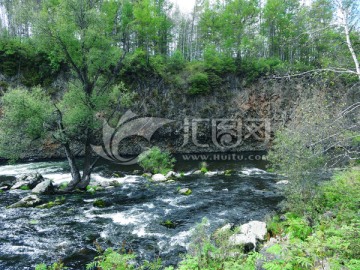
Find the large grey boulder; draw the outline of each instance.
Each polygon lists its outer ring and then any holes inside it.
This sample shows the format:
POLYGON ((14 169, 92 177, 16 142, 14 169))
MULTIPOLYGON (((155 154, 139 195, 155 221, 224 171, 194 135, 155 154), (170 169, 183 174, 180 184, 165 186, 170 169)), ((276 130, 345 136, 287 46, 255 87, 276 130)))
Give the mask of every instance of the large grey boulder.
POLYGON ((17 182, 11 187, 12 190, 17 189, 21 189, 21 188, 26 186, 30 189, 32 189, 40 183, 44 181, 44 179, 42 175, 37 173, 36 174, 26 175, 23 176, 19 178, 17 182))
POLYGON ((229 243, 234 246, 241 245, 245 246, 246 250, 255 250, 257 245, 258 240, 259 241, 264 241, 267 233, 266 223, 265 222, 255 221, 251 221, 251 222, 244 224, 240 226, 240 233, 238 234, 232 235, 229 239, 229 243))
POLYGON ((152 176, 152 181, 157 182, 163 182, 167 181, 167 179, 164 175, 160 174, 156 174, 152 176))
POLYGON ((33 190, 32 188, 32 193, 37 194, 52 194, 54 192, 54 188, 53 184, 51 180, 46 180, 38 184, 33 190))
POLYGON ((39 197, 35 195, 29 195, 20 200, 20 201, 9 206, 8 207, 8 208, 12 208, 29 207, 34 207, 41 204, 41 201, 39 197))

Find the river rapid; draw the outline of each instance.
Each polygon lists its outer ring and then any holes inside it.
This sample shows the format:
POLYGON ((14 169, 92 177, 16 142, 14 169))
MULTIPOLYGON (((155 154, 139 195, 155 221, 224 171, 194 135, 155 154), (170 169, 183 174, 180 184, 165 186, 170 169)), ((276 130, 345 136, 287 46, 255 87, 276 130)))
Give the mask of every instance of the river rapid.
MULTIPOLYGON (((231 176, 219 175, 214 176, 194 175, 190 173, 200 167, 198 161, 183 161, 176 164, 176 171, 184 172, 185 176, 172 183, 154 184, 145 178, 132 173, 136 166, 126 167, 104 162, 99 165, 92 177, 98 181, 114 178, 121 175, 119 187, 94 193, 79 193, 65 195, 65 204, 48 209, 27 208, 9 209, 5 207, 27 196, 30 192, 20 190, 8 191, 0 194, 0 270, 34 269, 35 264, 44 262, 49 264, 61 260, 71 269, 85 269, 84 265, 92 260, 97 254, 96 246, 119 248, 123 246, 137 254, 139 261, 162 258, 165 265, 176 265, 190 242, 194 226, 205 217, 209 220, 210 232, 227 223, 239 224, 254 220, 261 220, 275 210, 282 197, 276 192, 275 175, 265 172, 265 161, 209 162, 209 171, 223 171, 231 168, 235 171, 231 176), (95 208, 92 203, 98 198, 106 202, 107 208, 95 208), (186 187, 192 189, 192 194, 188 196, 178 194, 177 189, 186 187), (160 224, 166 220, 174 221, 176 228, 167 228, 160 224)), ((0 165, 0 183, 21 175, 38 172, 58 184, 69 180, 70 176, 66 162, 57 160, 39 162, 30 162, 13 165, 0 165)), ((54 200, 56 196, 40 196, 45 201, 54 200)))

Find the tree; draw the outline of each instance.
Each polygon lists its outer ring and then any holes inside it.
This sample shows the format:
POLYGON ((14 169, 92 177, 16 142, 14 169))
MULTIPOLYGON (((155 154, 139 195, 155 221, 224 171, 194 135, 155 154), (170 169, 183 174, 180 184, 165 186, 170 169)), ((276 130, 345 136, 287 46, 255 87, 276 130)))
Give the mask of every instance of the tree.
POLYGON ((340 25, 343 29, 346 40, 346 43, 349 50, 355 66, 356 73, 360 81, 360 68, 359 61, 355 52, 351 38, 351 28, 357 27, 358 22, 358 18, 360 10, 359 9, 359 5, 357 1, 347 0, 336 0, 335 3, 338 10, 340 14, 340 25), (353 20, 355 16, 356 20, 353 20))
MULTIPOLYGON (((19 100, 14 106, 10 101, 4 104, 4 116, 1 122, 2 126, 7 130, 3 142, 10 148, 11 132, 18 134, 24 132, 11 123, 19 123, 24 120, 28 121, 30 130, 17 137, 27 136, 32 139, 50 134, 54 140, 60 143, 64 150, 71 169, 72 179, 68 186, 68 191, 77 188, 84 189, 89 184, 92 171, 98 159, 93 157, 91 145, 96 138, 96 134, 102 123, 95 117, 98 112, 107 112, 110 108, 115 108, 121 99, 121 87, 113 87, 115 77, 119 73, 124 55, 116 43, 118 38, 113 31, 116 14, 108 12, 108 5, 116 5, 119 1, 55 0, 48 0, 43 3, 41 12, 34 29, 35 41, 48 52, 53 63, 64 62, 68 65, 72 72, 73 78, 66 91, 55 100, 51 100, 44 97, 40 99, 38 91, 30 91, 27 98, 23 90, 14 90, 5 95, 4 100, 19 100), (24 114, 20 112, 33 104, 40 108, 53 108, 53 112, 41 114, 41 118, 35 113, 24 114), (79 165, 76 161, 75 145, 80 146, 80 151, 84 156, 82 170, 79 169, 79 165), (36 132, 32 133, 32 122, 37 124, 36 132)), ((18 140, 15 145, 28 146, 29 140, 18 140)))
MULTIPOLYGON (((274 169, 288 177, 290 183, 285 191, 286 196, 287 206, 292 211, 304 214, 308 209, 304 208, 311 206, 317 195, 317 187, 321 179, 334 168, 340 167, 350 163, 359 158, 360 154, 360 124, 359 120, 360 102, 350 105, 346 105, 346 103, 333 100, 320 95, 307 99, 303 99, 296 109, 294 117, 287 127, 281 130, 276 134, 273 146, 268 157, 274 169)), ((315 204, 310 209, 316 209, 315 204)))

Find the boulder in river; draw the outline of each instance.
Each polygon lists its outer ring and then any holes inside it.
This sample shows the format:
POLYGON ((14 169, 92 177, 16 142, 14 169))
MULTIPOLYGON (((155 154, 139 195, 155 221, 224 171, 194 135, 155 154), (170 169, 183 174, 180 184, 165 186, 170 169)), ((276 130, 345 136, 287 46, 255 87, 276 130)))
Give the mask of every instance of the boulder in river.
POLYGON ((179 194, 184 195, 186 195, 187 196, 192 194, 192 190, 188 188, 183 188, 179 190, 179 194))
POLYGON ((7 207, 9 208, 13 208, 30 207, 34 207, 40 204, 41 203, 41 199, 38 196, 34 195, 29 195, 20 200, 20 201, 9 206, 7 207))
POLYGON ((166 177, 162 174, 156 174, 152 176, 152 181, 157 182, 163 182, 167 181, 166 177))
POLYGON ((171 178, 176 176, 176 173, 174 171, 170 171, 164 176, 168 179, 172 179, 171 178))
POLYGON ((217 175, 219 174, 216 172, 207 172, 203 175, 210 177, 217 175))
POLYGON ((12 190, 16 189, 20 189, 25 187, 25 185, 28 189, 32 189, 40 183, 44 181, 44 179, 42 175, 37 173, 36 174, 26 175, 23 176, 19 178, 17 182, 11 187, 12 190))
POLYGON ((265 237, 267 233, 266 223, 265 222, 255 221, 251 221, 251 222, 244 224, 240 226, 240 233, 232 236, 229 239, 230 244, 235 245, 243 245, 247 251, 254 250, 255 250, 257 243, 257 241, 264 241, 265 237))
POLYGON ((51 180, 45 180, 39 184, 34 188, 32 189, 32 193, 39 194, 52 194, 54 192, 54 188, 53 184, 51 180))

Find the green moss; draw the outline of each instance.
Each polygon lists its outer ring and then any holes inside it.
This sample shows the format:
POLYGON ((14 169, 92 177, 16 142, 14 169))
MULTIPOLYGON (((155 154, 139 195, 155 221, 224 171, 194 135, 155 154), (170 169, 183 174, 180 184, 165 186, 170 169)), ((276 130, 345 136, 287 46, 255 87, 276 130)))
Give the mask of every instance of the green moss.
POLYGON ((30 187, 27 185, 23 185, 25 186, 21 186, 20 189, 25 191, 30 190, 30 187))
POLYGON ((31 225, 36 225, 40 222, 37 220, 30 220, 29 223, 31 225))
POLYGON ((176 228, 176 224, 172 221, 168 219, 169 220, 166 220, 160 223, 161 225, 167 228, 173 229, 176 228))
POLYGON ((101 199, 98 199, 93 202, 93 206, 99 208, 104 208, 106 207, 106 203, 105 201, 101 199))
POLYGON ((68 186, 68 182, 63 182, 65 183, 61 183, 59 187, 60 190, 65 190, 68 186))
POLYGON ((98 189, 98 187, 97 186, 93 186, 89 185, 86 187, 86 191, 92 194, 95 194, 98 189))
POLYGON ((36 208, 45 209, 49 209, 56 206, 62 205, 64 204, 66 200, 65 197, 59 197, 54 200, 56 201, 49 201, 48 203, 44 204, 41 205, 36 207, 36 208))

